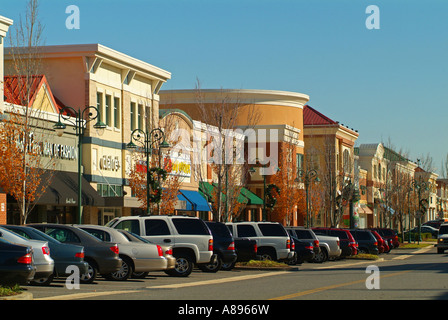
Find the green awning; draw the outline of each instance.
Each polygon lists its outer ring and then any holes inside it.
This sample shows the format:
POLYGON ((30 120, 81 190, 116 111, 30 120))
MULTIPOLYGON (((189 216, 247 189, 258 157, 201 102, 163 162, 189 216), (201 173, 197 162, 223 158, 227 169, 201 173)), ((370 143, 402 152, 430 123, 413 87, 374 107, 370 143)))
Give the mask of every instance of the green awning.
MULTIPOLYGON (((249 190, 243 187, 240 192, 238 196, 238 202, 240 203, 244 203, 250 205, 262 205, 264 201, 249 190)), ((216 184, 211 184, 207 182, 200 182, 199 187, 199 188, 203 195, 207 197, 210 202, 212 202, 212 198, 213 192, 216 187, 216 184)), ((226 200, 226 196, 222 191, 221 198, 223 202, 226 200)))
POLYGON ((243 187, 241 190, 241 194, 249 200, 249 205, 263 205, 263 200, 259 197, 249 190, 243 187))

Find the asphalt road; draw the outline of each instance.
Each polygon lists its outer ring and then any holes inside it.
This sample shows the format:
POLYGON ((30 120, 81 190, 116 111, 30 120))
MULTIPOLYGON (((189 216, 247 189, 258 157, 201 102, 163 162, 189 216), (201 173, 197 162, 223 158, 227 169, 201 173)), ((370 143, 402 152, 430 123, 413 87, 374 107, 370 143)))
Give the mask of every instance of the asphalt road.
MULTIPOLYGON (((265 304, 276 306, 274 300, 290 301, 295 300, 431 300, 448 299, 448 254, 437 254, 434 246, 421 250, 394 250, 389 254, 381 254, 382 261, 365 261, 347 260, 314 264, 306 263, 300 266, 298 271, 270 271, 236 270, 228 272, 221 271, 215 274, 209 274, 196 270, 187 278, 172 278, 161 272, 153 272, 144 280, 129 280, 122 282, 107 281, 101 278, 91 285, 81 285, 79 289, 68 290, 64 280, 57 280, 48 287, 26 286, 27 290, 32 293, 35 300, 140 300, 177 301, 171 312, 179 312, 188 311, 188 305, 219 305, 215 312, 222 312, 222 308, 238 301, 244 301, 252 307, 265 304)), ((240 307, 240 312, 258 312, 247 307, 245 311, 240 307)), ((205 309, 191 309, 192 312, 206 312, 205 309)), ((233 310, 227 310, 237 315, 237 307, 233 306, 233 310)))

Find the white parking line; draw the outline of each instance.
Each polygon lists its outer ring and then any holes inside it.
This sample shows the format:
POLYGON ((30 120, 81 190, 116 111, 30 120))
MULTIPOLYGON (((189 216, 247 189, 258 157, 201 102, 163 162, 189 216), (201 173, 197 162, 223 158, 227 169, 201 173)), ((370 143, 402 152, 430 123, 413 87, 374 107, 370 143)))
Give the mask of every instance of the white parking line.
POLYGON ((33 299, 36 300, 71 300, 87 298, 102 296, 119 294, 130 293, 134 293, 139 291, 141 290, 132 290, 134 291, 128 290, 122 291, 115 291, 99 292, 79 293, 66 295, 56 296, 46 297, 33 299))
POLYGON ((214 284, 239 281, 259 278, 272 276, 290 273, 290 271, 275 271, 273 272, 251 275, 242 276, 226 278, 210 280, 199 281, 184 283, 177 283, 168 285, 152 286, 146 288, 150 289, 175 289, 189 287, 197 286, 214 284))
POLYGON ((411 257, 417 254, 425 253, 425 252, 429 251, 435 247, 430 246, 428 247, 423 248, 411 253, 411 254, 404 255, 398 256, 392 259, 393 260, 403 260, 411 257))

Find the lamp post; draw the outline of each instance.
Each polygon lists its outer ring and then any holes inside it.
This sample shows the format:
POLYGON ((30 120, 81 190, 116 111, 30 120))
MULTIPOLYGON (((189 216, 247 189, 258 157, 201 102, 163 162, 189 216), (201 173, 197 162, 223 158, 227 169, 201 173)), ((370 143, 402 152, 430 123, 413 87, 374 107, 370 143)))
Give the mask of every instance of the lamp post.
POLYGON ((316 182, 320 182, 320 180, 318 176, 317 171, 314 169, 307 170, 299 169, 297 174, 298 176, 295 181, 300 183, 303 179, 304 181, 305 188, 306 194, 306 210, 307 224, 307 228, 311 227, 310 226, 310 222, 309 201, 309 189, 310 183, 314 181, 316 182))
MULTIPOLYGON (((262 219, 264 221, 266 221, 267 217, 266 209, 267 199, 266 200, 267 195, 267 191, 266 176, 268 175, 265 171, 265 174, 259 174, 263 176, 263 200, 262 219)), ((249 170, 250 175, 252 175, 256 172, 254 168, 252 166, 249 170)), ((264 168, 266 169, 271 167, 267 164, 263 165, 261 165, 260 168, 264 168)), ((282 170, 278 167, 275 168, 276 173, 280 172, 282 170)), ((273 209, 273 205, 272 204, 271 209, 273 209)), ((256 161, 257 161, 258 164, 258 158, 256 161)))
MULTIPOLYGON (((127 149, 134 149, 138 147, 133 141, 135 141, 141 145, 144 149, 146 160, 146 189, 147 211, 147 215, 151 215, 150 208, 151 191, 150 189, 151 171, 149 165, 150 158, 154 149, 155 144, 161 141, 158 148, 159 162, 159 170, 164 170, 162 169, 161 154, 161 149, 170 147, 166 141, 164 132, 159 128, 155 128, 149 132, 138 129, 133 130, 131 134, 131 141, 127 145, 127 149)), ((160 189, 160 171, 158 174, 159 184, 160 189)))
POLYGON ((78 223, 82 224, 82 179, 82 142, 87 124, 91 121, 97 119, 97 121, 93 127, 96 129, 103 129, 107 127, 100 119, 100 112, 95 106, 89 106, 82 109, 76 110, 71 107, 65 107, 60 110, 58 121, 53 127, 59 137, 62 135, 67 126, 60 120, 62 119, 74 126, 75 133, 78 138, 78 202, 77 213, 78 223), (74 115, 75 121, 72 120, 72 117, 67 114, 67 110, 74 115))

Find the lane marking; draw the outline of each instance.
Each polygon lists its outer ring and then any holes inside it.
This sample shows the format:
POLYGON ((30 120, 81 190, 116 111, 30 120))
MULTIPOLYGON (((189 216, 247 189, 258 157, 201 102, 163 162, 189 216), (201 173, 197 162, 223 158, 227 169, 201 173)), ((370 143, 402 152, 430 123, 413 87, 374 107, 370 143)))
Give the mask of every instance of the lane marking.
POLYGON ((98 292, 80 293, 64 295, 47 297, 41 298, 36 298, 32 300, 71 300, 96 297, 102 296, 113 295, 118 294, 133 293, 141 291, 142 290, 123 290, 121 291, 116 291, 98 292))
POLYGON ((151 286, 145 288, 152 289, 175 289, 189 287, 205 285, 219 284, 223 283, 254 279, 284 274, 291 273, 290 271, 276 271, 272 272, 266 273, 261 274, 249 275, 226 278, 209 280, 191 282, 187 283, 179 283, 167 285, 151 286))
MULTIPOLYGON (((337 284, 332 285, 313 289, 301 292, 299 292, 287 295, 269 299, 270 300, 283 300, 290 299, 307 295, 320 292, 337 288, 341 287, 348 286, 360 283, 365 283, 366 279, 361 279, 363 280, 358 280, 350 282, 337 284)), ((392 274, 381 276, 380 275, 380 279, 389 277, 396 276, 411 272, 412 270, 408 270, 404 271, 398 272, 392 274)))

